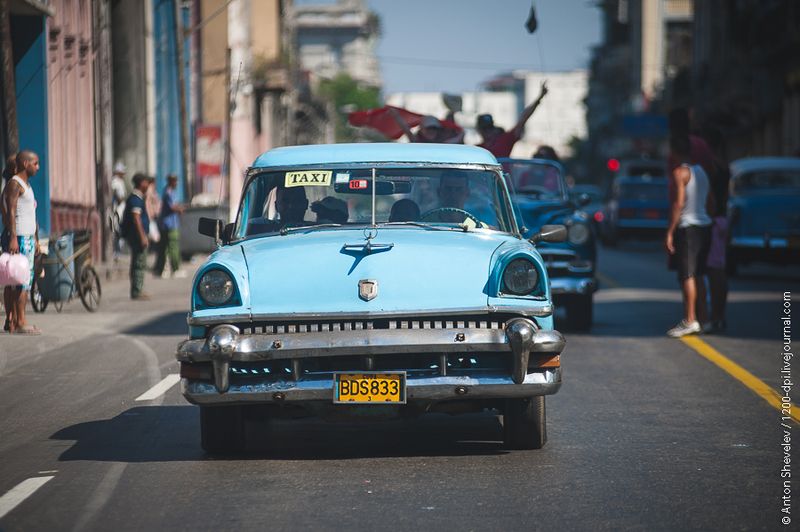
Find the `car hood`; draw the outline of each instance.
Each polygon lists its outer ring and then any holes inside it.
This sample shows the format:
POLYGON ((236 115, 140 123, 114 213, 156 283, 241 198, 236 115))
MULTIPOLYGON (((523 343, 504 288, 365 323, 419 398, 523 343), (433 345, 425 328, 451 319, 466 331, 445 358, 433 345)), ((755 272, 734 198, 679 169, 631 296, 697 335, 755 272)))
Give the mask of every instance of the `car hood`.
POLYGON ((381 228, 372 242, 374 246, 393 244, 390 249, 365 253, 361 247, 365 242, 364 230, 324 230, 255 239, 241 243, 248 266, 252 314, 338 313, 432 311, 487 307, 487 284, 493 252, 505 242, 518 240, 507 234, 488 231, 440 231, 418 228, 381 228), (371 302, 359 298, 359 280, 377 280, 379 293, 371 302))
POLYGON ((565 218, 575 211, 571 204, 560 201, 541 201, 519 200, 518 207, 522 217, 523 224, 528 229, 528 233, 532 234, 538 232, 543 225, 552 224, 563 223, 565 218))

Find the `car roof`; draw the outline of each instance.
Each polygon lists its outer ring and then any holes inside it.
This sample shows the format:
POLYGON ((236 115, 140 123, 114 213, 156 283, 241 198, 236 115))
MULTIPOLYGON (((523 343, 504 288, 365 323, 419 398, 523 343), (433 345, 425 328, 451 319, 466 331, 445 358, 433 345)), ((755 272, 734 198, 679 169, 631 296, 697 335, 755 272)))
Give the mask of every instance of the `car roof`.
POLYGON ((800 158, 794 157, 751 157, 736 160, 730 163, 731 172, 733 176, 748 172, 759 170, 790 169, 800 169, 800 158))
POLYGON ((614 180, 614 182, 620 185, 639 184, 644 184, 665 185, 668 181, 666 177, 660 176, 617 176, 614 180))
POLYGON ((275 148, 262 154, 253 163, 253 168, 304 166, 302 165, 314 165, 358 163, 417 163, 497 165, 497 159, 488 151, 480 147, 454 144, 404 143, 358 143, 346 144, 337 144, 311 145, 275 148))
POLYGON ((555 166, 563 173, 564 169, 563 165, 559 162, 551 159, 533 158, 528 159, 524 158, 514 158, 506 157, 504 158, 499 158, 497 159, 500 164, 511 163, 523 163, 542 164, 546 164, 550 165, 555 166))

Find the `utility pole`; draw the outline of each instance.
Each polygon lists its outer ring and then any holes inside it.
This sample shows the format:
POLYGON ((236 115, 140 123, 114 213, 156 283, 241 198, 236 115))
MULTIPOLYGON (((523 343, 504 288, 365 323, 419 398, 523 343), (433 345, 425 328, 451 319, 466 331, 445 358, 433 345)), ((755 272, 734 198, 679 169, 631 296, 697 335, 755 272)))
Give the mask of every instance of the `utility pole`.
POLYGON ((5 129, 4 146, 5 155, 9 155, 19 150, 18 126, 16 112, 15 75, 10 30, 9 0, 0 0, 0 61, 2 65, 2 72, 0 72, 0 81, 2 79, 4 108, 2 110, 4 120, 2 125, 5 129))
POLYGON ((190 199, 193 191, 190 186, 193 182, 191 174, 192 170, 190 162, 191 155, 190 154, 186 94, 186 90, 184 66, 184 41, 185 37, 182 22, 182 13, 181 0, 173 0, 174 4, 174 27, 176 58, 180 123, 180 137, 182 157, 181 158, 184 190, 186 195, 185 201, 190 199))

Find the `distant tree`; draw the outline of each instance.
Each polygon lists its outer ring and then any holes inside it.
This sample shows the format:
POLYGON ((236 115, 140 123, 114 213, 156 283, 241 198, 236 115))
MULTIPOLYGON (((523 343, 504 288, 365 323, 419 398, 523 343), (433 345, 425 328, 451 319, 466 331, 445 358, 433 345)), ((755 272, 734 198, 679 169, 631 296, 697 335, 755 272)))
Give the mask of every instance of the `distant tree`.
POLYGON ((324 98, 332 103, 336 111, 335 116, 335 133, 337 142, 346 142, 356 140, 357 135, 353 128, 347 124, 347 113, 354 111, 376 108, 380 106, 380 92, 378 88, 369 86, 363 86, 346 73, 340 73, 332 79, 320 81, 319 94, 324 98))

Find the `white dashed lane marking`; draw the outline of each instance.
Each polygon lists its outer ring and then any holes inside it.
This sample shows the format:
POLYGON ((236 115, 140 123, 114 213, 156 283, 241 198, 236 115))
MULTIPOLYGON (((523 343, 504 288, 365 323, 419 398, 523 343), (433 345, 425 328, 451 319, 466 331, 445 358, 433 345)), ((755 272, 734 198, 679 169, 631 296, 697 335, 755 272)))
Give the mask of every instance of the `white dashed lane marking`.
POLYGON ((135 399, 135 401, 143 401, 154 400, 162 395, 174 385, 179 382, 180 378, 179 374, 169 374, 157 384, 151 388, 146 392, 135 399))
POLYGON ((22 482, 0 497, 0 520, 50 480, 55 476, 45 476, 30 478, 22 482))

